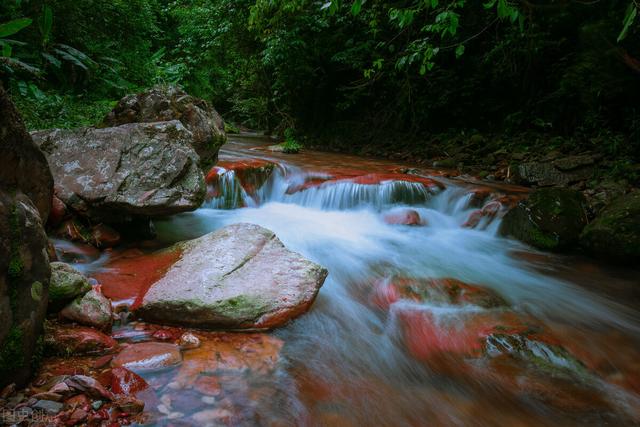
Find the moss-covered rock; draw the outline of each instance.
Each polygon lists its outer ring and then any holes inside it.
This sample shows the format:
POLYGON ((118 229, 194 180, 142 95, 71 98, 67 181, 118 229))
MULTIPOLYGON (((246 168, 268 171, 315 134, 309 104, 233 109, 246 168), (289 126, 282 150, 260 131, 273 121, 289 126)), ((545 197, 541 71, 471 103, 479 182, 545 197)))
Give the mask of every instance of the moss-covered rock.
POLYGON ((91 290, 85 294, 76 298, 59 313, 62 318, 84 325, 95 327, 102 330, 110 330, 112 323, 112 309, 111 302, 106 297, 96 290, 91 290))
POLYGON ((557 251, 568 249, 577 243, 581 233, 587 222, 584 198, 581 193, 574 190, 562 188, 544 188, 532 192, 529 198, 522 201, 504 217, 500 229, 500 233, 505 236, 511 236, 539 249, 557 251))
POLYGON ((67 303, 77 297, 85 294, 91 290, 91 286, 84 275, 66 263, 58 262, 53 262, 51 265, 51 282, 49 292, 49 296, 50 308, 57 309, 61 308, 67 303))
POLYGON ((640 191, 636 191, 617 199, 602 211, 595 220, 584 229, 580 239, 581 244, 586 250, 595 255, 619 262, 630 262, 640 260, 640 191))

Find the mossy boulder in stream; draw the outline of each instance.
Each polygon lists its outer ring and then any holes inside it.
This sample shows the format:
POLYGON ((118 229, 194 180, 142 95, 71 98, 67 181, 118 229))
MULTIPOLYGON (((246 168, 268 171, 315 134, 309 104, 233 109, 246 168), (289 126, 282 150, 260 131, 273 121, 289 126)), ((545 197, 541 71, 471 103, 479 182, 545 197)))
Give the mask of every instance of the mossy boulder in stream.
POLYGON ((581 236, 581 244, 589 252, 597 256, 620 262, 631 262, 640 260, 640 191, 636 191, 617 199, 602 211, 596 219, 586 227, 581 236))
POLYGON ((59 309, 72 300, 77 297, 85 294, 91 290, 91 286, 85 276, 77 270, 66 263, 58 262, 53 262, 51 265, 51 282, 49 292, 49 303, 51 308, 55 309, 59 309))
POLYGON ((500 234, 513 237, 539 249, 557 251, 566 249, 577 243, 581 232, 587 223, 584 198, 581 193, 574 190, 563 188, 545 188, 533 191, 528 199, 522 201, 504 217, 500 230, 500 234))

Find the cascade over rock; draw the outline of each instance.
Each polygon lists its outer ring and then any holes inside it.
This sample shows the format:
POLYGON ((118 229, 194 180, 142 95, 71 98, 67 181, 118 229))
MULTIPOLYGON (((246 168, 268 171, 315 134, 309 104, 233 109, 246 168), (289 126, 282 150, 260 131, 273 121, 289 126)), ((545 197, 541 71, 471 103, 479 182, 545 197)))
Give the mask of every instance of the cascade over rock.
POLYGON ((126 96, 120 100, 118 104, 105 118, 104 124, 108 126, 117 126, 130 123, 145 123, 178 120, 192 133, 192 145, 199 156, 202 168, 209 167, 216 162, 219 148, 226 142, 223 119, 206 101, 191 96, 181 89, 171 86, 169 87, 157 87, 141 93, 126 96))
POLYGON ((29 379, 33 366, 37 364, 41 348, 41 334, 47 307, 50 272, 46 235, 43 226, 49 214, 53 192, 53 180, 44 156, 33 142, 9 96, 0 85, 0 157, 2 164, 0 171, 0 389, 11 382, 21 386, 29 379))
POLYGON ((198 166, 199 158, 190 145, 191 133, 178 121, 153 123, 137 123, 102 129, 86 128, 71 130, 55 129, 33 133, 33 138, 45 153, 54 176, 57 196, 69 207, 77 213, 108 222, 119 222, 130 216, 145 216, 149 217, 173 214, 196 209, 202 204, 206 192, 203 173, 198 166))
POLYGON ((145 320, 205 328, 262 329, 277 327, 308 310, 327 275, 326 269, 285 248, 272 231, 250 224, 235 224, 193 240, 177 244, 167 251, 181 251, 182 257, 171 266, 161 279, 151 285, 143 299, 138 311, 145 320))

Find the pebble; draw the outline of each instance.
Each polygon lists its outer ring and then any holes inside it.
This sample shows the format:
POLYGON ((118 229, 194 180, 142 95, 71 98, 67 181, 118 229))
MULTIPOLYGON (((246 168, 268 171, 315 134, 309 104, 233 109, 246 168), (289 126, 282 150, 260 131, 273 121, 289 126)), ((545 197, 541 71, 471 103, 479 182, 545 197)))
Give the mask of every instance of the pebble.
POLYGON ((196 336, 189 332, 183 333, 179 340, 179 344, 182 349, 194 349, 200 347, 200 339, 196 336))
POLYGON ((206 404, 213 404, 216 402, 216 398, 212 396, 202 396, 201 399, 202 402, 206 404))

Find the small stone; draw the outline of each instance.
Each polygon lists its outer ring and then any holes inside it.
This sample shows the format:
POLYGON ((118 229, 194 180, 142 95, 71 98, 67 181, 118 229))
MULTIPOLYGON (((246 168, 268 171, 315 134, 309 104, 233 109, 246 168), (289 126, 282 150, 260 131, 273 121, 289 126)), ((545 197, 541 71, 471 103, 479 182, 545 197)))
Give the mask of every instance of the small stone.
POLYGON ((132 344, 128 346, 119 354, 112 361, 113 366, 118 366, 127 368, 135 372, 140 372, 164 369, 178 365, 182 362, 182 358, 179 347, 174 344, 154 342, 146 342, 142 343, 132 344))
POLYGON ((184 417, 184 414, 180 412, 172 412, 166 417, 169 419, 176 419, 184 417))
POLYGON ((119 398, 116 403, 119 408, 124 412, 130 414, 135 414, 139 413, 143 411, 145 406, 144 402, 131 396, 128 396, 123 398, 119 398))
POLYGON ((201 399, 202 402, 206 404, 213 404, 216 402, 216 398, 212 396, 202 396, 201 399))
POLYGON ((92 408, 97 411, 98 410, 102 407, 104 402, 100 400, 95 400, 91 405, 92 408))
POLYGON ((167 408, 167 406, 163 404, 161 404, 156 407, 156 408, 159 412, 166 415, 170 413, 172 412, 167 408))
POLYGON ((52 415, 59 413, 62 409, 64 405, 62 403, 46 400, 38 400, 32 408, 35 410, 39 410, 52 415))
POLYGON ((180 338, 179 343, 180 347, 184 350, 189 349, 194 349, 200 347, 200 339, 196 336, 189 332, 185 332, 180 338))

